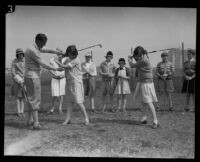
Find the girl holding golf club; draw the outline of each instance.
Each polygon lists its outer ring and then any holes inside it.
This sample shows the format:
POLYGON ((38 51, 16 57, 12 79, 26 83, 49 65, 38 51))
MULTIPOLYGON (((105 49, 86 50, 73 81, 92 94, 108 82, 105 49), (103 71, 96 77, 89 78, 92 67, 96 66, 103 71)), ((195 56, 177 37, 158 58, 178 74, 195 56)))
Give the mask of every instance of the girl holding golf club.
MULTIPOLYGON (((165 103, 165 96, 167 96, 169 104, 169 111, 172 111, 173 109, 173 105, 172 101, 171 94, 174 90, 174 88, 172 78, 174 74, 174 65, 170 62, 168 60, 168 54, 165 52, 164 51, 161 55, 162 61, 158 63, 156 69, 156 73, 155 73, 158 78, 157 82, 158 90, 159 93, 164 95, 164 106, 166 106, 165 103)), ((157 111, 159 111, 159 104, 157 107, 157 111)))
POLYGON ((144 57, 145 53, 146 55, 146 51, 143 47, 139 46, 134 49, 133 56, 133 57, 136 61, 136 63, 133 63, 133 59, 129 56, 129 57, 128 61, 131 68, 136 68, 138 72, 138 82, 134 96, 141 97, 139 98, 143 106, 144 110, 144 115, 142 119, 141 118, 141 123, 145 124, 147 123, 147 119, 146 108, 147 106, 149 108, 153 117, 153 123, 152 128, 154 129, 158 127, 159 127, 159 125, 156 114, 155 108, 153 104, 153 102, 157 102, 157 98, 156 95, 153 81, 153 77, 152 66, 149 60, 144 57))
POLYGON ((121 102, 122 104, 122 111, 125 112, 126 106, 126 101, 127 103, 126 96, 128 94, 130 94, 130 89, 129 85, 130 73, 129 68, 125 67, 125 60, 124 58, 120 58, 118 63, 119 65, 119 66, 116 70, 115 74, 116 82, 115 94, 117 94, 118 98, 117 96, 118 103, 118 107, 117 111, 120 111, 121 107, 121 102))
POLYGON ((11 68, 12 77, 13 77, 13 92, 12 96, 15 96, 17 100, 17 113, 18 117, 25 117, 24 110, 24 96, 23 91, 24 77, 25 68, 24 65, 24 53, 22 49, 18 48, 16 51, 16 59, 13 60, 11 68))
POLYGON ((93 113, 95 110, 94 104, 95 88, 96 90, 95 83, 95 76, 97 75, 96 66, 94 62, 92 60, 92 53, 93 52, 89 53, 90 52, 86 53, 85 57, 86 61, 82 63, 82 68, 83 80, 85 96, 88 96, 89 98, 90 103, 90 107, 93 113))
POLYGON ((67 47, 65 56, 66 55, 70 58, 63 63, 63 64, 56 60, 55 61, 59 66, 65 68, 66 78, 66 84, 67 82, 66 89, 66 100, 68 104, 67 107, 67 112, 65 121, 61 124, 65 125, 70 123, 71 121, 71 116, 72 108, 74 105, 75 103, 81 109, 85 117, 85 125, 89 125, 89 120, 84 104, 84 90, 82 78, 82 74, 81 63, 78 56, 78 50, 77 50, 75 45, 71 45, 67 47))
POLYGON ((193 100, 193 104, 195 104, 195 79, 196 73, 195 75, 196 71, 195 69, 196 63, 195 56, 196 54, 194 50, 190 49, 187 52, 188 57, 188 61, 184 62, 183 72, 184 74, 184 78, 182 90, 182 93, 186 93, 187 94, 186 97, 186 102, 184 110, 187 111, 189 111, 189 106, 188 108, 190 101, 190 96, 192 96, 193 100))

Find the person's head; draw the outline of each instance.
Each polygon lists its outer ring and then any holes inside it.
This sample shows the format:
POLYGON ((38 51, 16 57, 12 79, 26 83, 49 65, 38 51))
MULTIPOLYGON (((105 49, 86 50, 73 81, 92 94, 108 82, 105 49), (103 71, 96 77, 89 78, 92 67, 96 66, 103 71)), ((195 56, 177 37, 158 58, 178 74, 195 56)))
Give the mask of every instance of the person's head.
POLYGON ((88 62, 92 60, 92 56, 91 53, 86 53, 85 58, 87 63, 88 62))
POLYGON ((41 48, 45 46, 47 41, 47 36, 46 35, 42 33, 38 33, 35 38, 35 42, 38 47, 41 48))
POLYGON ((71 45, 67 47, 65 56, 67 56, 71 59, 75 59, 78 55, 78 50, 77 50, 75 45, 71 45))
POLYGON ((163 62, 167 62, 168 60, 168 53, 167 52, 163 52, 161 55, 162 60, 163 62))
POLYGON ((105 59, 109 62, 112 60, 113 56, 113 55, 112 51, 108 51, 105 57, 107 58, 105 59))
POLYGON ((195 58, 196 52, 195 54, 195 50, 189 49, 187 52, 188 58, 189 60, 193 58, 194 56, 195 58))
POLYGON ((120 67, 124 67, 126 63, 125 64, 125 59, 124 58, 120 58, 118 63, 120 67))
POLYGON ((143 60, 143 56, 148 53, 147 52, 142 46, 137 46, 134 50, 133 54, 133 58, 137 61, 141 60, 142 58, 143 60))
POLYGON ((21 48, 17 48, 19 49, 16 49, 16 58, 19 60, 23 60, 24 56, 24 53, 22 49, 21 48))

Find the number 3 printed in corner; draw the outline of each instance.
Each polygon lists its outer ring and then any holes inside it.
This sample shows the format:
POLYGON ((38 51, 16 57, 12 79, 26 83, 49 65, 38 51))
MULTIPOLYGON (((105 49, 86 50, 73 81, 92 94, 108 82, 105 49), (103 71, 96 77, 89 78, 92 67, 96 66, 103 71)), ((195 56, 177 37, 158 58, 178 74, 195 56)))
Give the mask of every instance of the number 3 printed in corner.
POLYGON ((9 13, 13 13, 15 9, 15 6, 13 5, 8 5, 7 8, 7 12, 9 13))

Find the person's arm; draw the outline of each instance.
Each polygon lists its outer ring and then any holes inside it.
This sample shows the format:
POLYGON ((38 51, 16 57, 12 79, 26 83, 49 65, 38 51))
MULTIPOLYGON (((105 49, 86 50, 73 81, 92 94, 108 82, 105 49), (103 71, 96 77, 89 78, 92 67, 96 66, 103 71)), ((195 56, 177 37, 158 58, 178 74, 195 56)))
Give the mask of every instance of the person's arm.
POLYGON ((175 69, 173 64, 170 64, 170 72, 169 70, 168 75, 173 76, 175 72, 175 69))
MULTIPOLYGON (((57 71, 55 71, 49 70, 49 71, 53 78, 59 78, 57 71)), ((54 67, 55 67, 55 63, 54 60, 51 59, 50 61, 50 65, 54 67)))
POLYGON ((61 71, 64 69, 60 68, 56 68, 50 65, 49 65, 38 56, 39 55, 34 54, 33 56, 32 54, 32 59, 34 59, 34 61, 35 61, 44 68, 50 70, 57 71, 55 70, 61 71))
POLYGON ((130 69, 129 68, 127 69, 126 67, 126 76, 124 76, 121 78, 128 80, 130 79, 130 69))
POLYGON ((107 76, 108 74, 103 72, 102 67, 103 69, 102 65, 100 65, 99 74, 103 76, 107 76))
POLYGON ((11 65, 11 73, 13 77, 16 75, 15 66, 15 62, 13 61, 11 65))
POLYGON ((91 70, 89 74, 92 76, 96 76, 97 75, 96 66, 94 62, 91 66, 92 66, 91 70))
POLYGON ((160 72, 159 74, 160 64, 158 62, 156 69, 155 75, 158 77, 161 77, 160 72))
POLYGON ((85 67, 85 63, 82 63, 81 65, 82 73, 83 75, 89 72, 87 70, 85 67))
POLYGON ((54 54, 63 55, 65 54, 61 51, 49 49, 43 48, 41 48, 39 49, 41 53, 47 53, 54 54))

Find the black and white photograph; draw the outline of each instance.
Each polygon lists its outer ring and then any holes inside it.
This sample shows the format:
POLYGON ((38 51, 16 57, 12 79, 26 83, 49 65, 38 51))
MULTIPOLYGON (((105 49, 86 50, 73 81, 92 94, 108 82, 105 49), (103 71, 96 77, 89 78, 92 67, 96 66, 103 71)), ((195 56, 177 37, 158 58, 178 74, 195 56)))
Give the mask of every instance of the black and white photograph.
POLYGON ((4 156, 70 157, 107 157, 118 158, 195 159, 195 111, 196 53, 197 8, 170 7, 79 6, 15 5, 7 5, 8 10, 5 16, 5 75, 4 120, 4 156))

